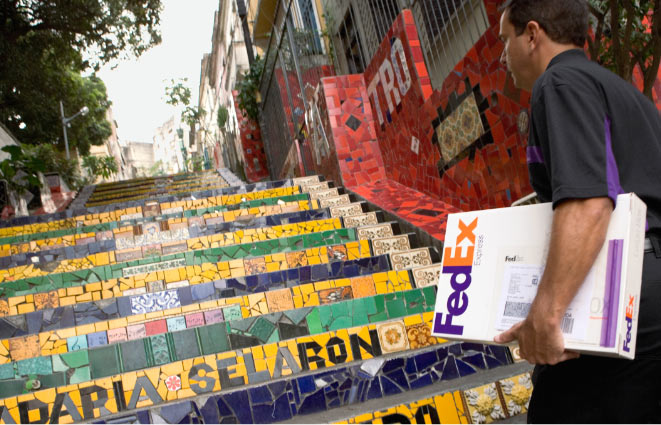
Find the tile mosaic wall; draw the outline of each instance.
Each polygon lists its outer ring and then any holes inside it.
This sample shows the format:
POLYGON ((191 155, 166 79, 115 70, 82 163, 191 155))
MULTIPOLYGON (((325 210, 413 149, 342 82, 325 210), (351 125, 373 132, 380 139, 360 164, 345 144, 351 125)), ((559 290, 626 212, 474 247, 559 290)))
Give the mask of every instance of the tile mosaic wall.
POLYGON ((269 172, 266 155, 264 149, 259 123, 243 115, 243 112, 239 106, 238 101, 238 91, 233 91, 232 94, 234 98, 235 109, 237 114, 237 120, 239 124, 240 138, 242 151, 243 165, 246 177, 251 182, 256 182, 269 178, 269 172))

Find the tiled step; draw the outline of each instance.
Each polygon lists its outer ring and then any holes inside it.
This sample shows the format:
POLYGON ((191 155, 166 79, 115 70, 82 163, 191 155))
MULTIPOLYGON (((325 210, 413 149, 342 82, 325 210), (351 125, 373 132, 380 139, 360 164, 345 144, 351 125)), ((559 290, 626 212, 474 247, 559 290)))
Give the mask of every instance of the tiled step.
MULTIPOLYGON (((183 288, 130 297, 117 298, 115 302, 83 303, 53 311, 45 311, 40 314, 32 313, 24 318, 27 323, 8 335, 3 331, 9 338, 0 341, 5 348, 0 347, 2 361, 14 361, 26 358, 21 348, 34 339, 28 336, 39 334, 39 344, 28 351, 45 355, 70 351, 72 347, 93 346, 100 340, 113 341, 106 331, 129 327, 165 317, 176 317, 186 313, 228 307, 227 311, 238 312, 246 318, 254 307, 266 299, 269 306, 266 312, 277 311, 272 304, 277 301, 287 302, 294 308, 322 305, 340 301, 412 289, 413 284, 408 272, 372 271, 381 268, 389 270, 385 257, 374 257, 372 268, 364 267, 363 274, 348 278, 318 280, 308 283, 292 280, 286 280, 278 285, 270 285, 266 288, 242 290, 227 287, 228 281, 213 282, 213 286, 203 288, 204 292, 187 290, 183 288), (234 304, 241 308, 228 308, 234 304)), ((130 328, 127 332, 113 332, 131 335, 130 328)), ((346 269, 350 270, 351 266, 347 264, 346 269)))
MULTIPOLYGON (((104 265, 111 265, 126 261, 127 257, 131 259, 147 258, 163 255, 162 244, 179 245, 189 250, 195 250, 204 247, 221 247, 253 242, 271 240, 341 228, 342 224, 340 218, 327 218, 331 213, 322 211, 319 215, 323 218, 287 224, 277 224, 273 226, 266 226, 242 228, 238 226, 215 225, 194 229, 192 233, 187 227, 161 232, 158 223, 141 228, 145 231, 138 236, 133 236, 135 228, 120 229, 115 235, 115 249, 110 249, 80 258, 66 256, 65 259, 42 263, 31 256, 30 262, 19 266, 8 268, 0 272, 0 282, 16 280, 15 276, 31 277, 54 273, 81 270, 99 265, 97 259, 101 253, 109 259, 104 265), (227 227, 238 227, 238 229, 227 231, 227 227), (26 268, 31 268, 32 274, 26 273, 26 268)), ((113 248, 111 243, 104 248, 113 248)))
MULTIPOLYGON (((391 320, 430 311, 435 300, 435 288, 413 289, 406 273, 397 275, 381 276, 374 279, 373 286, 377 287, 376 295, 349 298, 344 301, 322 298, 327 288, 319 289, 308 294, 308 303, 303 303, 303 288, 297 287, 226 300, 213 306, 209 303, 192 310, 195 314, 179 315, 120 327, 93 335, 94 346, 88 348, 87 335, 69 337, 64 344, 52 349, 56 354, 39 357, 37 335, 10 340, 10 348, 23 358, 0 366, 0 398, 21 394, 15 390, 23 385, 34 375, 41 382, 40 389, 79 383, 100 378, 206 354, 249 348, 305 336, 314 336, 331 331, 339 332, 354 327, 391 320), (62 362, 71 365, 71 358, 81 363, 84 358, 89 359, 68 373, 57 366, 62 362), (116 355, 116 362, 96 361, 111 354, 116 355), (310 307, 296 307, 305 304, 310 307), (167 341, 167 348, 161 345, 167 341)), ((45 343, 53 346, 53 340, 45 343)))
MULTIPOLYGON (((57 238, 75 234, 74 240, 77 244, 78 239, 84 238, 83 234, 92 233, 97 234, 96 240, 102 240, 98 233, 104 236, 109 232, 122 227, 135 226, 140 226, 154 222, 163 221, 174 224, 185 224, 189 227, 199 223, 199 218, 213 222, 231 222, 237 220, 248 220, 254 218, 313 209, 317 209, 318 203, 314 201, 309 201, 305 198, 300 201, 286 201, 286 199, 295 199, 301 195, 290 196, 273 199, 273 205, 264 205, 265 200, 250 201, 244 206, 240 204, 229 207, 221 211, 224 207, 215 207, 186 210, 182 208, 170 209, 177 212, 126 220, 102 222, 98 220, 87 220, 95 224, 85 224, 85 222, 78 222, 79 226, 46 232, 34 233, 28 233, 0 238, 0 244, 4 245, 22 243, 40 239, 57 238)), ((3 246, 3 250, 9 249, 3 246)), ((85 244, 85 241, 79 242, 85 244)))
MULTIPOLYGON (((92 233, 84 238, 75 239, 74 248, 67 251, 66 247, 53 249, 37 250, 30 249, 32 242, 22 250, 27 252, 6 257, 0 257, 0 267, 7 269, 23 265, 34 264, 43 264, 68 259, 79 258, 92 254, 147 245, 159 244, 211 235, 236 230, 256 229, 264 227, 269 227, 331 218, 329 209, 313 209, 238 220, 224 221, 222 216, 216 217, 209 215, 182 220, 175 220, 148 222, 134 226, 115 227, 116 231, 98 229, 98 233, 92 233), (108 236, 109 239, 96 241, 97 235, 108 236), (160 230, 165 227, 169 230, 160 230)), ((300 205, 296 203, 297 210, 300 205)))
MULTIPOLYGON (((113 221, 120 220, 122 215, 134 213, 137 208, 142 209, 147 203, 172 204, 179 204, 188 202, 192 204, 197 200, 214 197, 227 197, 242 193, 246 194, 251 193, 271 193, 290 194, 293 187, 300 187, 299 183, 293 184, 293 180, 283 180, 283 181, 263 183, 227 188, 222 190, 194 193, 180 199, 174 196, 161 197, 156 199, 152 198, 141 202, 130 202, 125 205, 115 205, 104 207, 83 208, 57 213, 40 216, 32 216, 20 217, 0 222, 0 236, 5 236, 30 232, 53 230, 62 227, 59 221, 67 221, 71 222, 73 217, 81 221, 93 215, 111 214, 113 221)), ((76 227, 76 220, 73 220, 74 224, 66 227, 76 227)), ((329 182, 319 183, 327 186, 329 182)))
MULTIPOLYGON (((0 385, 0 422, 140 422, 144 423, 231 422, 259 423, 309 420, 324 411, 328 422, 353 420, 362 413, 379 422, 379 411, 398 411, 424 400, 466 394, 478 399, 492 390, 474 396, 462 390, 512 376, 512 355, 508 348, 448 342, 430 336, 440 259, 437 250, 419 246, 415 235, 403 233, 364 203, 351 203, 352 197, 315 177, 286 181, 290 186, 276 190, 301 191, 309 202, 306 212, 280 216, 319 219, 319 210, 335 230, 261 241, 253 237, 249 243, 213 248, 210 239, 226 240, 222 232, 231 232, 233 242, 252 230, 267 239, 278 217, 194 227, 200 245, 187 242, 180 253, 117 263, 119 252, 95 252, 95 264, 76 264, 78 270, 62 274, 53 269, 46 275, 0 284, 0 314, 0 385), (409 398, 418 391, 425 391, 426 397, 409 398)), ((123 187, 108 185, 92 199, 110 201, 123 187)), ((197 208, 200 204, 193 200, 175 204, 183 209, 197 208)), ((99 211, 96 207, 84 211, 87 218, 99 211)), ((263 215, 273 210, 243 210, 263 215)), ((199 219, 193 218, 180 224, 187 227, 199 219)), ((290 226, 304 232, 305 223, 290 226)), ((254 186, 251 196, 267 186, 254 186)), ((236 192, 232 199, 247 197, 236 192)), ((109 213, 102 220, 111 223, 109 213)), ((28 226, 33 233, 40 226, 28 226)))
POLYGON ((146 292, 147 283, 162 281, 168 289, 184 286, 195 285, 222 279, 279 270, 283 267, 296 267, 308 264, 319 264, 335 260, 356 259, 372 256, 368 240, 357 240, 354 229, 339 229, 339 230, 292 237, 278 240, 195 251, 189 251, 162 257, 158 261, 154 259, 139 260, 70 273, 48 275, 4 284, 0 287, 0 293, 9 299, 0 298, 0 316, 29 313, 34 310, 53 307, 53 303, 59 306, 136 294, 146 292))
MULTIPOLYGON (((76 327, 76 336, 83 326, 93 324, 96 330, 106 329, 97 323, 140 314, 147 315, 172 308, 187 307, 191 304, 253 294, 259 292, 289 288, 331 280, 344 280, 389 271, 391 268, 387 255, 344 261, 335 260, 328 263, 291 268, 204 283, 198 285, 181 287, 163 291, 164 282, 159 281, 148 284, 149 293, 113 298, 100 301, 86 302, 60 307, 54 302, 57 307, 40 310, 20 316, 6 316, 0 320, 0 338, 4 339, 62 329, 76 327)), ((424 280, 418 280, 415 284, 419 287, 430 286, 424 284, 424 280)), ((368 293, 375 292, 369 286, 363 289, 368 293)), ((42 349, 42 355, 49 354, 42 349)))

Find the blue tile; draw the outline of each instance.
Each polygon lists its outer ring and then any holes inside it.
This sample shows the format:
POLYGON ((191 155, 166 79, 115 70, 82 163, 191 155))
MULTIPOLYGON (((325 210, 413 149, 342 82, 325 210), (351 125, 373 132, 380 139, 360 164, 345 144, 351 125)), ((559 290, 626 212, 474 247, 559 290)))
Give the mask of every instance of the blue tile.
POLYGON ((93 333, 87 335, 88 348, 91 348, 108 344, 107 334, 106 331, 101 331, 93 333))
POLYGON ((461 377, 477 373, 475 369, 465 362, 459 359, 456 359, 457 368, 461 377))
POLYGON ((385 364, 382 369, 383 373, 387 373, 391 371, 396 369, 401 368, 404 366, 404 359, 400 358, 396 358, 394 359, 388 360, 385 364))
POLYGON ((494 357, 504 365, 512 363, 509 356, 509 349, 504 346, 493 346, 493 345, 488 347, 487 351, 491 351, 494 357))
POLYGON ((298 414, 302 415, 314 413, 324 410, 326 410, 326 402, 324 390, 322 389, 306 397, 303 402, 300 406, 298 410, 298 414))
POLYGON ((401 387, 404 388, 408 388, 408 381, 402 369, 399 369, 387 374, 386 376, 391 380, 401 387))
POLYGON ((484 355, 486 362, 486 363, 489 369, 499 367, 504 365, 499 361, 493 357, 489 356, 490 355, 484 355))
POLYGON ((67 342, 68 352, 80 350, 88 348, 87 339, 85 335, 81 335, 79 336, 75 336, 67 338, 67 342))
MULTIPOLYGON (((221 418, 226 418, 233 417, 235 416, 233 412, 230 408, 228 404, 224 399, 225 395, 219 395, 221 396, 216 396, 216 401, 219 412, 221 418)), ((220 421, 215 421, 217 422, 212 422, 215 423, 220 423, 220 421)))
POLYGON ((459 376, 454 356, 448 356, 443 369, 442 378, 444 381, 458 378, 459 376))
POLYGON ((248 395, 247 391, 238 391, 233 393, 227 394, 224 398, 233 411, 240 423, 254 423, 251 413, 250 409, 246 408, 246 406, 250 406, 249 401, 248 395))
POLYGON ((382 386, 384 395, 387 396, 398 394, 402 392, 401 388, 398 386, 392 381, 386 377, 382 376, 378 379, 380 379, 381 385, 382 386))
POLYGON ((267 386, 271 392, 273 394, 274 398, 279 396, 286 391, 286 386, 287 382, 285 381, 277 381, 279 382, 269 383, 267 386))
MULTIPOLYGON (((408 357, 406 360, 405 368, 405 372, 408 374, 412 374, 417 373, 417 370, 415 357, 408 357)), ((434 361, 436 361, 436 357, 434 355, 434 361)))
POLYGON ((181 316, 177 317, 168 318, 167 321, 168 332, 173 332, 182 330, 186 329, 186 324, 185 317, 181 316))
POLYGON ((486 365, 484 359, 484 357, 482 353, 478 353, 470 356, 465 356, 461 359, 465 362, 481 369, 486 369, 486 365))
POLYGON ((410 386, 411 390, 421 388, 432 384, 433 382, 432 375, 429 373, 427 373, 415 380, 410 382, 410 386))
POLYGON ((306 394, 312 392, 316 390, 316 384, 315 386, 314 380, 312 376, 304 376, 306 377, 299 378, 297 379, 299 388, 301 392, 301 393, 306 394))
POLYGON ((457 356, 461 356, 462 354, 461 344, 454 344, 449 347, 449 353, 454 355, 457 356))
POLYGON ((424 353, 415 356, 415 361, 417 368, 417 370, 421 371, 425 370, 435 364, 438 360, 436 351, 432 351, 424 353))
POLYGON ((219 423, 220 421, 217 404, 216 397, 210 397, 201 409, 201 413, 203 417, 205 423, 210 424, 215 423, 219 423))
POLYGON ((258 386, 248 390, 251 402, 252 405, 257 404, 269 403, 273 401, 271 394, 265 386, 258 386))

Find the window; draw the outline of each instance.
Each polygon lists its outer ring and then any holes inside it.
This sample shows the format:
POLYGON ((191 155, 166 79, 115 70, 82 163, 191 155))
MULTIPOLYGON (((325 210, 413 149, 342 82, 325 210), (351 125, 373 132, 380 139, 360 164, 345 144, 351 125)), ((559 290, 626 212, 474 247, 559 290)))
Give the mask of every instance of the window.
POLYGON ((362 55, 362 48, 360 39, 354 20, 354 16, 351 5, 349 7, 342 24, 339 29, 339 37, 342 43, 344 53, 347 63, 348 70, 350 74, 361 73, 364 71, 365 67, 362 55))

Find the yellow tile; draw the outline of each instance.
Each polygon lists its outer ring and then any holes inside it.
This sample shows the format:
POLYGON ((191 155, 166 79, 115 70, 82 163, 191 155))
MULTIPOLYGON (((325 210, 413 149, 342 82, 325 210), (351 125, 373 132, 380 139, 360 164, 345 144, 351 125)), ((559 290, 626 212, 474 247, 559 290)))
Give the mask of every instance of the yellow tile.
POLYGON ((31 304, 24 304, 18 305, 18 313, 21 314, 26 314, 34 311, 36 309, 35 308, 34 304, 30 303, 31 304))

